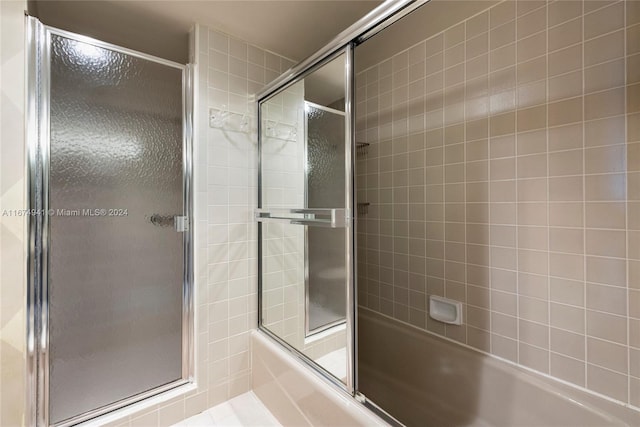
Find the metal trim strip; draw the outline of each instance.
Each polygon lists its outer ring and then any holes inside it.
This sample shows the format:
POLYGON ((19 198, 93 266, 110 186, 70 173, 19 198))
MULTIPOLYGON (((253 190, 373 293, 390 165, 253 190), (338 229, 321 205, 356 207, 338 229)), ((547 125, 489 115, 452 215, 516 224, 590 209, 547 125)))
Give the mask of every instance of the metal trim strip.
POLYGON ((183 70, 187 69, 187 65, 179 63, 131 49, 119 46, 90 37, 45 25, 45 28, 48 33, 56 35, 77 41, 90 44, 94 46, 136 57, 142 59, 179 69, 183 70))

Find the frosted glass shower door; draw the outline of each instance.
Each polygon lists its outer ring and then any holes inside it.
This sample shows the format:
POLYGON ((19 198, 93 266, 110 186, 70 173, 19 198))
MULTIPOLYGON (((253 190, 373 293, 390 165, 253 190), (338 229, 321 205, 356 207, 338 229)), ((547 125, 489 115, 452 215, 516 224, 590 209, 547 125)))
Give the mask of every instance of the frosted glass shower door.
MULTIPOLYGON (((307 275, 305 282, 306 290, 306 336, 320 332, 345 321, 346 309, 345 277, 345 232, 340 229, 323 229, 310 226, 306 231, 306 247, 307 255, 305 259, 307 275)), ((305 101, 306 137, 306 207, 311 208, 322 208, 328 206, 343 206, 345 198, 345 149, 344 112, 305 101)))
POLYGON ((187 212, 185 156, 183 82, 186 67, 166 64, 95 43, 49 33, 48 43, 49 57, 49 110, 48 263, 46 287, 48 294, 48 419, 50 424, 71 424, 126 403, 136 396, 186 381, 189 372, 184 357, 187 345, 184 319, 188 286, 187 261, 188 234, 184 225, 187 212))

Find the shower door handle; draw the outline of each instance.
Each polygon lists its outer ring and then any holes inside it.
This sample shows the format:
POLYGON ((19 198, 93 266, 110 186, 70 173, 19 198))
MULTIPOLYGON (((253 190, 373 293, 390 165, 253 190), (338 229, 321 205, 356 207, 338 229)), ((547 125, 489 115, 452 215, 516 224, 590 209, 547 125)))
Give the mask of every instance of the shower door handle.
POLYGON ((304 208, 302 209, 256 209, 255 214, 256 221, 261 222, 277 222, 297 225, 316 226, 332 228, 344 228, 347 223, 347 219, 348 209, 336 208, 316 209, 304 208))
POLYGON ((187 216, 180 216, 166 215, 154 214, 149 217, 149 222, 156 226, 161 227, 173 227, 178 232, 185 232, 189 230, 189 222, 187 216))

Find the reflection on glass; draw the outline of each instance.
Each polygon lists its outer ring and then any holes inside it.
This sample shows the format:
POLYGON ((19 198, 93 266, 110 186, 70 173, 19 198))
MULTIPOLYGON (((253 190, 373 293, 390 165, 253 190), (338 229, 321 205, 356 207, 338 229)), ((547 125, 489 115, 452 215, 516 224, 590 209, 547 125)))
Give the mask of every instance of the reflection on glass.
MULTIPOLYGON (((345 249, 348 236, 346 227, 330 228, 311 221, 304 224, 288 222, 266 221, 260 223, 261 232, 262 325, 313 360, 343 382, 346 380, 346 332, 345 323, 347 282, 345 249)), ((261 138, 261 182, 262 210, 289 209, 345 209, 345 154, 346 150, 344 105, 345 95, 345 57, 341 55, 308 75, 302 80, 284 89, 261 104, 262 133, 261 138)))
MULTIPOLYGON (((346 300, 345 285, 345 234, 343 229, 324 229, 316 227, 308 227, 306 240, 307 256, 305 260, 308 273, 306 284, 307 336, 320 332, 345 321, 346 300)), ((306 129, 306 165, 307 169, 306 206, 310 208, 336 207, 343 206, 345 201, 345 151, 344 112, 305 101, 306 129)))

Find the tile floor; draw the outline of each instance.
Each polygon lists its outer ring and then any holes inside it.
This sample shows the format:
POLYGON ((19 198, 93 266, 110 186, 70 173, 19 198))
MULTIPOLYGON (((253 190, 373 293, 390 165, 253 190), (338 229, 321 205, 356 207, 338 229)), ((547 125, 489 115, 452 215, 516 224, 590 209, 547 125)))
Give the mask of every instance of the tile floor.
POLYGON ((277 420, 260 400, 252 391, 249 391, 203 412, 174 425, 173 427, 203 427, 207 426, 260 427, 281 427, 281 425, 277 420))

